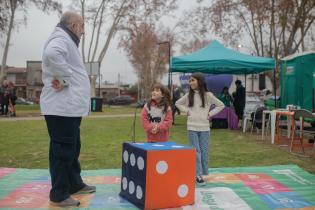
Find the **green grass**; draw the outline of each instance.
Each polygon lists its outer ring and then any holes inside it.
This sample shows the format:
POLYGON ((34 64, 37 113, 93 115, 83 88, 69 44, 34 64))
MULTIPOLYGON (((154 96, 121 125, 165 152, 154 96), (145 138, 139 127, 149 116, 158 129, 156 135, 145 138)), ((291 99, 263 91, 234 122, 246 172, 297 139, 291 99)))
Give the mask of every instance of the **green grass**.
MULTIPOLYGON (((112 106, 104 105, 102 109, 102 112, 92 112, 91 115, 106 115, 125 114, 129 114, 134 113, 135 107, 129 106, 112 106)), ((40 109, 39 105, 35 104, 37 105, 16 105, 16 112, 18 117, 25 117, 36 116, 40 116, 40 109)), ((139 113, 139 108, 138 111, 139 113)))
POLYGON ((39 111, 40 107, 38 104, 33 104, 35 105, 16 105, 16 110, 19 111, 32 110, 39 111))
MULTIPOLYGON (((254 166, 264 166, 284 164, 295 164, 308 171, 315 174, 315 160, 310 158, 301 158, 290 154, 277 146, 270 144, 270 141, 261 141, 259 136, 252 136, 248 134, 244 134, 239 131, 213 129, 211 132, 211 143, 209 167, 231 167, 254 166)), ((81 136, 82 146, 80 160, 83 169, 121 168, 121 150, 122 142, 131 140, 131 133, 132 117, 126 117, 124 118, 87 118, 82 121, 81 132, 81 136)), ((44 121, 0 121, 0 167, 41 168, 48 168, 48 146, 49 140, 46 126, 44 121)), ((185 116, 176 118, 176 125, 171 128, 171 140, 183 144, 188 144, 185 120, 185 116)), ((137 119, 136 128, 136 141, 144 141, 145 135, 141 127, 139 119, 137 119)), ((126 108, 125 112, 130 113, 134 109, 126 108)))

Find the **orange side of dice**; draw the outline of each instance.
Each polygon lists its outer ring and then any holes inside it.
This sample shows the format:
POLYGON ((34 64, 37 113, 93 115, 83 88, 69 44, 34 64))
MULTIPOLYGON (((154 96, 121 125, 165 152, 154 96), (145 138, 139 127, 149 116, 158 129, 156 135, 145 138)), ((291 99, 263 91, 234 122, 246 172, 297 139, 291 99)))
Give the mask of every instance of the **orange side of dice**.
POLYGON ((196 151, 192 148, 187 150, 181 150, 149 151, 147 157, 148 163, 146 175, 147 179, 146 188, 145 209, 149 209, 166 208, 190 205, 194 203, 195 193, 196 160, 196 151))

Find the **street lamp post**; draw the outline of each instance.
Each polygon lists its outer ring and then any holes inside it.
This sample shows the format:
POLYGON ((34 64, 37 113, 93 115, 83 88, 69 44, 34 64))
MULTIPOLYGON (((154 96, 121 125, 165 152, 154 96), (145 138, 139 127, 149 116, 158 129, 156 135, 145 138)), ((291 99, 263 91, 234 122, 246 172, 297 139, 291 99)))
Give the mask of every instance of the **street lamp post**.
POLYGON ((99 81, 98 94, 99 98, 101 98, 101 80, 100 67, 100 61, 98 64, 98 73, 99 81))
POLYGON ((168 64, 169 62, 168 71, 168 87, 170 91, 171 89, 172 82, 171 67, 171 63, 170 59, 171 55, 171 45, 169 41, 163 41, 165 42, 160 42, 156 44, 161 45, 166 44, 168 47, 168 64))

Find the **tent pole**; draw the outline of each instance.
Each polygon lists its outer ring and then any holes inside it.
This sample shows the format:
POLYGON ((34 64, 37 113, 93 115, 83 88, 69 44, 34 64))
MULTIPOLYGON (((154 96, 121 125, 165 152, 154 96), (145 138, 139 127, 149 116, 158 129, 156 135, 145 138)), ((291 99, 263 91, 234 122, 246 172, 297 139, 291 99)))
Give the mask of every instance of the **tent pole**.
POLYGON ((169 49, 168 55, 169 53, 169 85, 168 83, 170 93, 171 95, 171 99, 173 99, 173 85, 172 78, 171 63, 171 44, 172 43, 168 42, 169 47, 168 51, 169 49))
POLYGON ((276 74, 277 60, 275 62, 275 66, 273 74, 275 75, 273 75, 274 79, 274 85, 273 83, 274 89, 274 100, 275 110, 277 108, 277 104, 276 101, 277 97, 275 96, 277 96, 276 91, 276 74))
POLYGON ((315 111, 314 96, 314 88, 312 88, 312 113, 314 113, 315 111))
POLYGON ((245 94, 246 96, 246 92, 247 80, 247 74, 246 73, 244 74, 245 80, 245 94))

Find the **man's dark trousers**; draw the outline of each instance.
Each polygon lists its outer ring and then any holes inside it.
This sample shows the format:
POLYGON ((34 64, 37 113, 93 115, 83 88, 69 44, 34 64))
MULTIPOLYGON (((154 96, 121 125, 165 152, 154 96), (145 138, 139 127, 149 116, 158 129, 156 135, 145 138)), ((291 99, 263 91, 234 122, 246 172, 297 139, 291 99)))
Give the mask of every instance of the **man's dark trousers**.
POLYGON ((51 178, 51 182, 52 188, 50 192, 50 200, 54 202, 60 202, 70 197, 70 194, 77 192, 85 186, 83 182, 80 174, 81 170, 80 164, 78 159, 80 154, 80 149, 81 145, 80 140, 80 131, 81 117, 64 117, 60 116, 46 115, 45 118, 50 138, 49 161, 49 165, 51 178))

